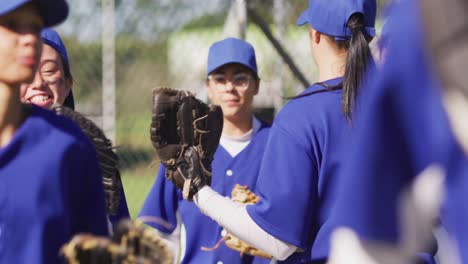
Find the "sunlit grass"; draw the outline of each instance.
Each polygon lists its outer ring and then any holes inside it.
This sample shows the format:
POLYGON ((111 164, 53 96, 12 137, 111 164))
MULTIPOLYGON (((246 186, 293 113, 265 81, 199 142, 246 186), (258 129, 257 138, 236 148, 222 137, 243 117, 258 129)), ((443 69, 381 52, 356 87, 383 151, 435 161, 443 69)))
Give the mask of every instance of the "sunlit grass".
POLYGON ((151 168, 147 166, 140 166, 130 170, 122 170, 122 179, 126 196, 127 202, 132 218, 135 218, 138 214, 144 201, 152 186, 155 180, 155 177, 157 173, 158 166, 157 165, 151 168))

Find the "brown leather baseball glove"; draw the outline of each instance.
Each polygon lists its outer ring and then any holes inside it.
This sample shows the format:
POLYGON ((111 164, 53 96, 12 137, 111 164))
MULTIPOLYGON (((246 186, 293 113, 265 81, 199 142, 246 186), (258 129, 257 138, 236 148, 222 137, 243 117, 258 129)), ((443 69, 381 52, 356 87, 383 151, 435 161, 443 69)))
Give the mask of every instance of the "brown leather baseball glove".
POLYGON ((115 215, 118 209, 120 200, 120 196, 122 188, 122 183, 118 166, 118 155, 113 151, 112 143, 105 135, 103 131, 92 121, 87 118, 80 113, 62 105, 55 105, 51 108, 57 115, 61 115, 69 118, 75 122, 88 137, 94 145, 97 153, 97 156, 102 173, 102 177, 105 194, 107 211, 109 215, 115 215))
MULTIPOLYGON (((232 249, 239 251, 241 255, 246 254, 260 257, 270 259, 273 257, 265 252, 250 245, 229 233, 226 233, 225 239, 225 244, 232 249)), ((233 189, 231 194, 231 198, 233 201, 245 204, 254 204, 259 202, 259 197, 254 193, 246 186, 236 184, 233 189)))
POLYGON ((102 264, 169 264, 173 263, 173 256, 166 244, 157 234, 154 230, 145 227, 140 221, 123 220, 117 225, 113 238, 99 237, 87 234, 80 234, 73 237, 71 241, 63 246, 60 253, 68 264, 93 264, 97 263, 102 264))
POLYGON ((153 92, 153 96, 152 119, 150 133, 152 143, 162 164, 166 167, 166 178, 173 182, 182 192, 185 199, 192 200, 194 195, 204 186, 211 184, 211 164, 215 152, 218 146, 223 126, 223 117, 221 109, 219 106, 208 105, 197 99, 189 92, 177 90, 169 88, 156 88, 153 92))
MULTIPOLYGON (((225 242, 226 246, 234 250, 239 251, 241 256, 244 254, 270 259, 273 257, 265 252, 250 245, 224 230, 222 232, 222 238, 215 246, 211 248, 204 247, 200 248, 205 251, 211 251, 216 250, 223 241, 225 242)), ((231 200, 239 203, 248 204, 254 204, 259 202, 259 197, 252 192, 247 186, 236 184, 233 189, 231 195, 231 200)))

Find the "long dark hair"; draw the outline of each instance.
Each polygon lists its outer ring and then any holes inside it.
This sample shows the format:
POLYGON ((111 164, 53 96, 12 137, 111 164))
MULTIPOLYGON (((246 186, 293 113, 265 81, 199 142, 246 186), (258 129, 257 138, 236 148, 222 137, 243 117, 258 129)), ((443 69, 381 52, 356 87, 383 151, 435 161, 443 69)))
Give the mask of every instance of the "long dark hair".
POLYGON ((370 48, 368 44, 368 40, 364 33, 364 15, 357 13, 351 16, 348 21, 347 26, 351 31, 352 35, 348 45, 348 51, 344 77, 342 87, 343 91, 342 102, 342 109, 345 116, 349 119, 351 119, 357 96, 365 74, 369 66, 373 65, 374 62, 372 57, 370 48))
MULTIPOLYGON (((74 79, 72 75, 69 63, 62 55, 61 53, 57 51, 57 53, 58 53, 62 63, 66 81, 68 80, 70 81, 70 85, 73 86, 74 82, 74 79)), ((69 93, 65 99, 63 105, 68 107, 72 109, 73 110, 75 110, 75 105, 73 93, 71 87, 69 93)))
POLYGON ((364 33, 364 18, 363 14, 355 13, 348 19, 347 26, 352 34, 350 40, 334 40, 340 49, 347 49, 348 51, 343 82, 337 85, 329 85, 325 83, 315 83, 324 87, 323 89, 300 95, 289 99, 295 99, 318 93, 342 89, 342 110, 345 116, 348 120, 352 120, 352 115, 358 93, 368 67, 374 65, 374 63, 368 43, 371 39, 367 39, 364 33))

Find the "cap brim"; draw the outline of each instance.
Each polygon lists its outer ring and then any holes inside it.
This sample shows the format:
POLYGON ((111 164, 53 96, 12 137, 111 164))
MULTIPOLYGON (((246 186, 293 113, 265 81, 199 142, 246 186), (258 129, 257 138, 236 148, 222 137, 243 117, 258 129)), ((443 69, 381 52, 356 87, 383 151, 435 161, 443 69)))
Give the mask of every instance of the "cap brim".
POLYGON ((64 21, 67 17, 69 12, 69 8, 67 3, 63 0, 42 0, 40 1, 36 1, 39 11, 44 20, 46 27, 50 27, 59 24, 64 21))
POLYGON ((37 7, 41 16, 44 21, 45 27, 49 27, 54 26, 64 21, 68 15, 69 11, 68 5, 65 0, 36 0, 38 1, 30 0, 11 0, 6 3, 2 3, 2 5, 0 8, 0 16, 11 12, 28 3, 34 3, 37 7))
POLYGON ((239 64, 249 69, 258 77, 258 74, 256 69, 252 68, 249 64, 244 61, 236 60, 227 60, 220 62, 215 66, 209 69, 208 70, 206 76, 207 74, 207 77, 212 73, 218 69, 228 64, 239 64))
POLYGON ((1 4, 0 11, 0 15, 3 15, 11 12, 15 10, 21 6, 29 2, 28 0, 19 0, 15 1, 6 1, 6 2, 1 4))
POLYGON ((307 23, 308 23, 308 9, 306 9, 299 17, 296 22, 296 24, 297 26, 301 26, 307 23))

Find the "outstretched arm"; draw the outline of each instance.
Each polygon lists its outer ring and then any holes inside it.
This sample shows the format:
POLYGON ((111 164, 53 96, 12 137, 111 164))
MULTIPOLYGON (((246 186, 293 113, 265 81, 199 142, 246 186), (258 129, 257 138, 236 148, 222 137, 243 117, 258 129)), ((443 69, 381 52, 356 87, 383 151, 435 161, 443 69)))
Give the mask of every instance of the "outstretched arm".
POLYGON ((224 228, 230 233, 244 241, 268 253, 278 260, 284 260, 296 251, 297 247, 278 239, 266 232, 254 222, 247 212, 245 204, 236 203, 228 198, 221 195, 206 185, 194 196, 194 202, 200 209, 200 211, 211 218, 224 228))

